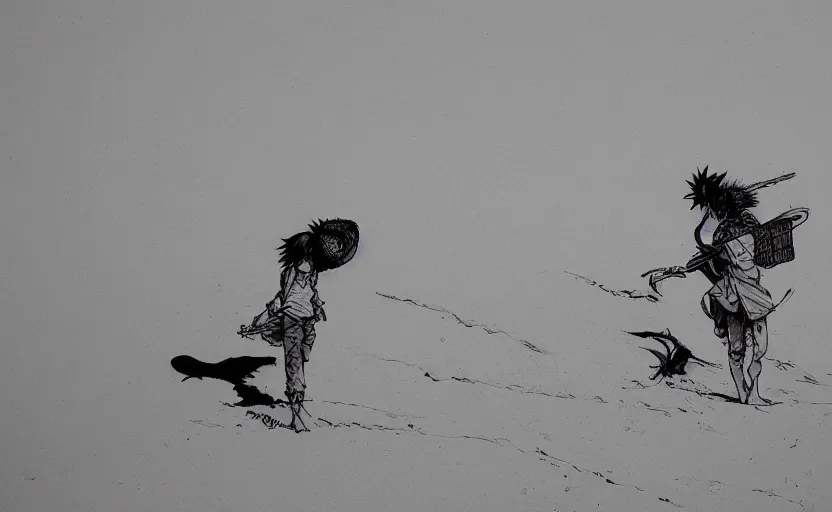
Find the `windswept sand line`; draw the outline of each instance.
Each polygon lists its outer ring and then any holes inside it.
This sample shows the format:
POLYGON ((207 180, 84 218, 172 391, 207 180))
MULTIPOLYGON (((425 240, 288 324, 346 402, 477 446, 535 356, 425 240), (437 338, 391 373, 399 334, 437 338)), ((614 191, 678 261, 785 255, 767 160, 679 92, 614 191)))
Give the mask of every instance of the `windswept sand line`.
MULTIPOLYGON (((433 382, 437 383, 450 382, 484 386, 529 395, 535 395, 553 399, 567 400, 590 401, 602 404, 612 404, 601 396, 585 397, 579 397, 570 393, 551 393, 514 384, 498 384, 493 382, 456 376, 444 377, 436 377, 419 365, 396 359, 384 358, 373 354, 351 351, 354 354, 372 358, 382 361, 400 364, 414 369, 433 382)), ((726 399, 725 395, 713 392, 704 385, 702 390, 687 386, 681 383, 677 384, 671 381, 664 381, 665 385, 669 388, 695 394, 704 399, 726 403, 733 403, 726 399)), ((690 400, 685 398, 688 408, 675 405, 667 405, 672 409, 685 414, 693 413, 701 416, 703 412, 696 410, 690 400)), ((653 406, 643 401, 638 401, 635 405, 651 411, 662 413, 665 417, 672 417, 671 411, 653 406)), ((657 386, 659 383, 648 386, 634 380, 641 390, 657 386)), ((819 402, 812 405, 832 405, 832 403, 825 403, 819 402)), ((753 408, 764 413, 770 412, 757 407, 753 408)), ((704 405, 710 409, 715 410, 712 406, 704 405)), ((716 431, 712 432, 723 435, 716 431)))
MULTIPOLYGON (((429 372, 425 372, 424 376, 437 383, 450 381, 455 382, 478 385, 482 385, 494 388, 517 392, 524 394, 535 395, 558 399, 567 399, 590 400, 575 397, 575 395, 567 393, 566 394, 550 393, 513 384, 509 385, 502 385, 480 380, 464 377, 452 376, 448 378, 439 378, 432 376, 429 372)), ((608 403, 601 398, 599 403, 608 403)), ((597 398, 593 401, 599 401, 597 398)))
POLYGON ((596 287, 603 291, 616 297, 626 298, 634 300, 643 299, 654 303, 659 301, 659 297, 652 293, 648 292, 639 292, 635 290, 628 290, 624 289, 618 290, 609 288, 602 284, 590 278, 574 273, 567 271, 564 272, 578 279, 582 280, 591 286, 596 287))
POLYGON ((678 482, 685 480, 689 480, 701 484, 707 483, 709 492, 723 494, 735 491, 746 493, 759 493, 764 494, 772 499, 776 498, 793 504, 799 506, 802 510, 806 510, 805 505, 800 501, 796 501, 785 497, 776 493, 772 490, 753 489, 751 490, 739 488, 733 485, 717 480, 709 480, 705 481, 697 478, 688 476, 688 477, 677 478, 673 479, 678 482))
MULTIPOLYGON (((480 435, 462 435, 452 436, 427 432, 419 427, 411 426, 407 428, 386 426, 377 424, 369 425, 354 421, 350 422, 332 422, 320 417, 317 419, 333 429, 344 428, 348 429, 353 428, 371 431, 379 431, 416 434, 421 436, 453 440, 469 440, 485 442, 502 447, 510 447, 520 454, 537 456, 541 460, 561 469, 565 464, 581 474, 598 476, 605 484, 616 486, 631 488, 643 493, 647 491, 635 485, 618 483, 605 476, 600 472, 578 467, 575 463, 550 455, 538 447, 533 450, 527 450, 519 447, 509 439, 500 437, 493 438, 480 435)), ((683 507, 664 497, 655 497, 660 501, 670 504, 678 508, 683 507)))
POLYGON ((820 382, 810 373, 800 366, 790 361, 783 361, 770 357, 764 358, 771 361, 778 370, 789 372, 790 370, 794 370, 798 373, 802 374, 802 379, 796 379, 796 381, 813 385, 827 387, 832 387, 832 386, 820 382))
POLYGON ((803 505, 802 501, 795 501, 784 497, 780 495, 775 493, 771 490, 752 489, 752 492, 762 493, 771 498, 777 498, 791 503, 800 506, 802 510, 805 510, 805 506, 803 505))
MULTIPOLYGON (((704 385, 697 383, 693 383, 705 389, 699 389, 690 386, 686 383, 675 383, 671 381, 666 381, 665 384, 669 388, 698 395, 702 398, 712 401, 741 406, 751 407, 761 412, 770 413, 766 409, 782 405, 791 407, 797 405, 815 405, 819 406, 832 405, 832 402, 820 402, 806 401, 793 398, 789 398, 790 402, 777 403, 770 406, 749 406, 745 404, 741 404, 734 398, 724 394, 712 391, 704 385)), ((642 386, 645 388, 650 386, 642 386)), ((687 381, 692 384, 692 381, 687 381)))
POLYGON ((219 424, 210 422, 206 420, 189 420, 193 423, 196 424, 210 428, 224 428, 224 425, 219 424))
MULTIPOLYGON (((321 427, 320 422, 333 429, 356 429, 369 431, 392 432, 398 435, 402 433, 414 434, 422 436, 452 440, 464 440, 485 442, 500 447, 511 448, 519 454, 537 456, 540 461, 545 462, 561 469, 566 466, 583 475, 592 475, 599 478, 607 485, 632 488, 642 493, 648 492, 637 485, 617 483, 600 472, 583 468, 569 461, 551 455, 538 447, 532 450, 523 449, 507 438, 478 435, 459 435, 455 436, 432 433, 411 424, 406 427, 394 427, 377 424, 367 424, 355 421, 347 422, 333 422, 319 416, 314 422, 316 426, 321 427)), ((778 499, 799 506, 802 510, 806 510, 805 506, 802 501, 797 501, 778 494, 772 490, 754 489, 750 491, 744 490, 723 482, 711 480, 710 485, 717 484, 723 489, 733 489, 743 492, 761 493, 772 499, 778 499)), ((265 413, 256 413, 252 411, 247 411, 246 416, 252 419, 261 421, 268 429, 284 428, 289 429, 286 425, 265 413)), ((665 497, 653 496, 658 500, 677 508, 685 507, 665 497)))
POLYGON ((600 396, 596 396, 591 399, 587 398, 580 398, 570 393, 550 393, 536 389, 526 387, 515 384, 506 385, 465 377, 454 376, 441 378, 433 375, 425 369, 415 364, 400 360, 385 358, 370 353, 352 352, 355 354, 373 358, 381 361, 401 364, 417 370, 425 377, 436 383, 447 382, 453 382, 485 386, 500 389, 531 395, 537 395, 555 399, 563 399, 589 401, 593 401, 606 404, 609 403, 600 396))
POLYGON ((406 413, 396 413, 388 410, 359 404, 336 401, 325 400, 321 400, 322 403, 354 407, 380 412, 393 419, 402 418, 406 418, 425 419, 425 417, 406 413))
POLYGON ((502 335, 507 337, 512 340, 537 353, 544 354, 550 354, 545 350, 540 348, 526 340, 515 337, 501 329, 491 328, 483 324, 464 319, 455 313, 442 307, 423 304, 407 298, 400 298, 392 295, 376 292, 376 294, 384 298, 391 300, 409 304, 432 311, 446 314, 454 318, 459 324, 469 328, 479 328, 491 335, 502 335))

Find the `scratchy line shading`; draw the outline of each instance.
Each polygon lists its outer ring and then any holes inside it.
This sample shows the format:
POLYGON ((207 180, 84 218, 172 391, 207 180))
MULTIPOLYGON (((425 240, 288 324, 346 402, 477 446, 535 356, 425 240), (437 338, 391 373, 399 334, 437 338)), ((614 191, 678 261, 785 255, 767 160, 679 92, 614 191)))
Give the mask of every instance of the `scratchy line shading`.
POLYGON ((813 385, 827 387, 832 387, 832 386, 820 382, 811 374, 803 368, 790 361, 783 361, 770 357, 766 357, 766 359, 770 360, 778 370, 784 371, 795 370, 803 374, 803 379, 796 379, 796 381, 813 385))
POLYGON ((685 508, 681 505, 677 504, 666 498, 659 497, 658 499, 661 501, 665 502, 677 508, 685 508))
MULTIPOLYGON (((714 401, 732 404, 738 404, 737 399, 718 392, 713 392, 706 386, 696 383, 706 389, 701 390, 683 384, 666 381, 665 385, 670 388, 695 394, 703 398, 714 401)), ((791 399, 792 403, 787 405, 799 404, 810 405, 832 405, 832 402, 816 402, 791 399)), ((769 413, 757 407, 753 408, 759 411, 769 413)), ((638 383, 643 388, 652 386, 645 386, 640 383, 638 383)))
MULTIPOLYGON (((713 487, 714 483, 722 487, 721 492, 725 489, 731 489, 748 493, 761 493, 766 495, 771 498, 778 498, 796 505, 800 506, 802 510, 806 510, 802 502, 795 501, 775 493, 771 490, 753 489, 749 491, 746 489, 742 489, 730 484, 717 480, 708 480, 709 487, 713 487)), ((693 477, 686 477, 684 478, 701 484, 704 481, 693 477)), ((683 480, 680 478, 673 479, 677 481, 683 480)))
MULTIPOLYGON (((579 398, 570 393, 562 394, 555 394, 529 388, 514 384, 505 385, 464 377, 453 376, 445 378, 436 377, 420 366, 400 360, 384 358, 372 354, 357 352, 353 352, 356 354, 374 358, 381 361, 398 363, 418 370, 425 377, 434 382, 454 382, 487 386, 494 388, 517 392, 522 394, 537 395, 559 399, 569 399, 586 400, 588 399, 579 398)), ((593 397, 592 400, 597 402, 599 397, 593 397)), ((600 403, 608 403, 601 398, 600 403)))
POLYGON ((256 420, 260 420, 266 427, 270 429, 281 428, 294 431, 290 426, 274 418, 267 414, 263 413, 257 413, 250 410, 246 412, 246 416, 256 420))
POLYGON ((805 510, 805 506, 803 505, 802 501, 795 501, 784 497, 775 493, 771 490, 752 489, 754 490, 751 492, 756 492, 764 494, 771 498, 778 498, 794 504, 800 506, 802 510, 805 510))
POLYGON ((424 419, 424 417, 420 416, 413 415, 408 413, 395 413, 387 410, 364 405, 337 401, 323 400, 320 402, 330 404, 347 406, 365 409, 383 413, 391 418, 411 418, 424 419))
POLYGON ((611 289, 600 283, 587 277, 567 271, 564 272, 566 273, 584 281, 591 286, 596 287, 607 293, 617 297, 626 298, 636 300, 643 299, 654 303, 659 301, 659 298, 655 295, 649 292, 645 293, 634 290, 628 290, 624 289, 620 290, 611 289))
POLYGON ((189 420, 193 423, 203 426, 211 428, 224 428, 224 426, 219 424, 209 422, 205 420, 189 420))
POLYGON ((429 305, 417 302, 411 299, 401 298, 392 295, 376 292, 377 295, 390 300, 406 303, 432 311, 446 314, 451 316, 460 324, 469 328, 479 328, 491 335, 503 335, 516 342, 535 352, 543 354, 550 354, 545 350, 540 348, 526 340, 515 337, 503 330, 491 328, 483 324, 463 319, 455 313, 442 307, 429 305))
POLYGON ((663 413, 665 417, 671 417, 671 415, 669 411, 663 409, 655 408, 645 402, 641 401, 637 402, 641 404, 647 409, 652 411, 659 412, 663 413))
MULTIPOLYGON (((635 485, 617 483, 597 471, 582 469, 573 463, 550 455, 538 447, 533 450, 526 450, 518 446, 508 439, 500 437, 494 438, 478 435, 469 435, 449 436, 427 432, 418 427, 403 428, 399 427, 391 427, 380 425, 366 425, 359 422, 332 422, 318 416, 318 420, 324 423, 331 428, 355 428, 372 431, 378 431, 415 433, 422 436, 454 440, 472 440, 485 442, 502 447, 510 447, 523 455, 536 455, 541 460, 559 468, 564 464, 569 466, 579 473, 584 474, 589 474, 599 477, 607 484, 622 487, 629 487, 643 493, 647 491, 635 485)), ((668 503, 678 508, 683 508, 664 497, 657 497, 658 500, 668 503)))

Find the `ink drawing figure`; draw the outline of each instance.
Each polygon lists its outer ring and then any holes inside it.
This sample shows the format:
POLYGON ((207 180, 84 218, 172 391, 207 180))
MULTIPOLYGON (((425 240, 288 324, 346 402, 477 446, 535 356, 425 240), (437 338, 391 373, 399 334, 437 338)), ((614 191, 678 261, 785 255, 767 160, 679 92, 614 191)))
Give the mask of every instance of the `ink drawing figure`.
POLYGON ((326 320, 326 314, 317 289, 318 277, 321 272, 338 268, 351 260, 357 251, 359 234, 356 222, 343 219, 332 219, 310 224, 308 231, 298 233, 283 240, 283 245, 279 248, 282 267, 279 290, 274 299, 267 304, 264 312, 253 319, 251 326, 241 326, 240 335, 248 337, 258 334, 271 345, 283 348, 286 383, 285 394, 292 412, 292 420, 289 427, 297 431, 308 430, 301 416, 306 389, 305 371, 316 338, 315 323, 326 320))
POLYGON ((702 309, 714 324, 714 333, 728 348, 729 367, 739 402, 751 405, 767 405, 772 403, 759 394, 759 381, 762 370, 762 360, 768 350, 768 317, 791 293, 790 289, 782 300, 776 303, 761 281, 761 267, 769 268, 794 259, 791 231, 809 216, 806 208, 791 210, 762 225, 749 210, 758 205, 756 190, 795 176, 791 174, 749 186, 726 181, 727 173, 708 175, 708 166, 702 171, 697 171, 688 183, 691 191, 684 198, 693 202, 691 209, 699 206, 705 214, 693 233, 700 252, 689 261, 685 267, 670 267, 649 272, 651 287, 668 277, 685 277, 687 273, 698 271, 707 277, 712 285, 702 299, 702 309), (710 244, 703 242, 701 232, 709 218, 718 222, 710 244), (751 349, 747 372, 744 366, 748 345, 751 349))

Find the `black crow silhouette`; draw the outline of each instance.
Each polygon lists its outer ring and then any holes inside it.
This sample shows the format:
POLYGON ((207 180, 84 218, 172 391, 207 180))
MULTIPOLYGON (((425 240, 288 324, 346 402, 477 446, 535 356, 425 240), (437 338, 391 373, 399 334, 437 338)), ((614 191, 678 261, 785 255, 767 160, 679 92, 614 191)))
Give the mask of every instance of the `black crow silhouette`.
POLYGON ((660 376, 665 377, 672 377, 674 375, 686 375, 686 366, 688 362, 694 362, 704 367, 720 368, 720 366, 701 359, 693 355, 691 351, 666 329, 662 332, 647 331, 635 332, 624 331, 628 334, 639 337, 644 339, 651 338, 661 343, 665 350, 664 353, 651 348, 641 347, 654 355, 658 359, 659 365, 649 367, 655 369, 656 373, 649 378, 653 381, 660 376))

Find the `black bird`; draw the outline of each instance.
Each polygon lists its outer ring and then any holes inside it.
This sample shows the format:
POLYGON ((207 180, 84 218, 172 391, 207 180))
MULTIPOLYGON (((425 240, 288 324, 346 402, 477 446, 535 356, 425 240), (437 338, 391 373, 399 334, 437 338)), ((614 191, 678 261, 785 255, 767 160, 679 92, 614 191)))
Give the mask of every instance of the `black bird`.
POLYGON ((630 334, 642 338, 651 338, 661 343, 665 349, 665 353, 650 348, 640 347, 650 352, 659 360, 659 365, 650 367, 657 370, 655 374, 649 378, 654 380, 661 375, 663 377, 671 377, 674 375, 686 375, 685 367, 688 362, 692 361, 702 366, 708 367, 719 368, 716 364, 703 360, 693 355, 691 351, 666 329, 664 332, 645 331, 639 332, 634 332, 624 331, 630 334))

